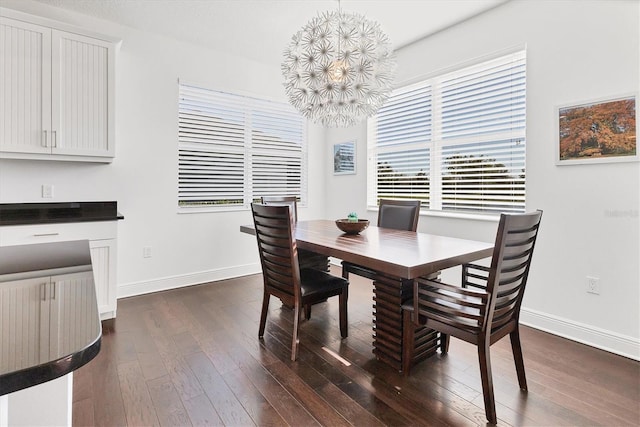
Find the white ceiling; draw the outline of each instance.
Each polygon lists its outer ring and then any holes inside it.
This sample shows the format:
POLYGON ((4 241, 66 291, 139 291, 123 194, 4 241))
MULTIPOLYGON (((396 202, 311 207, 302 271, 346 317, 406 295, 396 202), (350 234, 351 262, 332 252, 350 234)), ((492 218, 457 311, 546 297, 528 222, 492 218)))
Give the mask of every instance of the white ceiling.
MULTIPOLYGON (((338 9, 338 0, 35 0, 42 3, 70 10, 146 31, 161 34, 176 39, 229 51, 265 63, 279 66, 282 54, 292 35, 320 12, 338 9)), ((389 37, 396 49, 498 5, 507 0, 342 0, 339 5, 344 11, 362 14, 380 23, 382 29, 389 37)))

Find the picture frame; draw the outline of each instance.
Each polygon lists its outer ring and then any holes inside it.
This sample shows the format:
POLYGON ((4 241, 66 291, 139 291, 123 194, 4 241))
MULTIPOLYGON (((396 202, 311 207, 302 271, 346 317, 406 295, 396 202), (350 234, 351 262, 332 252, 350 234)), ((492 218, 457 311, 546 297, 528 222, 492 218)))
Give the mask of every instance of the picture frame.
POLYGON ((569 165, 598 163, 629 162, 640 160, 638 151, 636 126, 638 114, 637 109, 637 94, 631 94, 624 96, 594 100, 577 104, 556 107, 556 151, 555 156, 557 165, 569 165))
POLYGON ((356 141, 349 141, 347 142, 337 143, 333 145, 333 169, 334 175, 339 175, 356 174, 356 141))

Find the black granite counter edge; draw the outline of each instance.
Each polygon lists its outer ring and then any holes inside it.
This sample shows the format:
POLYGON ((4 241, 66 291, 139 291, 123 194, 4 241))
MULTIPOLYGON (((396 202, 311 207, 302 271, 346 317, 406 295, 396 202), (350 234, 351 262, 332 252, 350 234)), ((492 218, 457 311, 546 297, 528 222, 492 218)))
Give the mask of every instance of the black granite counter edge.
POLYGON ((117 201, 107 201, 105 202, 59 202, 37 203, 0 203, 0 226, 11 225, 19 225, 65 223, 87 222, 115 221, 124 219, 123 215, 117 211, 117 201))
POLYGON ((34 386, 63 376, 81 367, 90 361, 99 353, 101 346, 101 333, 96 339, 96 340, 83 349, 59 359, 43 364, 13 372, 0 376, 0 395, 4 395, 10 393, 34 386))

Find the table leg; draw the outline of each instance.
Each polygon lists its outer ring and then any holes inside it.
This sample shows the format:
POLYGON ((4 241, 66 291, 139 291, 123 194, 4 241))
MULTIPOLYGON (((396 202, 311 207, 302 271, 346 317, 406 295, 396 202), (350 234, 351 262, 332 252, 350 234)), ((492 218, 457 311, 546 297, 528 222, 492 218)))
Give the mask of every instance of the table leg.
POLYGON ((414 344, 415 348, 412 364, 436 353, 439 342, 439 336, 437 332, 423 326, 403 325, 402 318, 402 304, 412 298, 413 286, 413 281, 405 279, 391 277, 380 275, 374 280, 374 331, 373 352, 377 358, 400 371, 402 370, 403 327, 416 327, 414 344))

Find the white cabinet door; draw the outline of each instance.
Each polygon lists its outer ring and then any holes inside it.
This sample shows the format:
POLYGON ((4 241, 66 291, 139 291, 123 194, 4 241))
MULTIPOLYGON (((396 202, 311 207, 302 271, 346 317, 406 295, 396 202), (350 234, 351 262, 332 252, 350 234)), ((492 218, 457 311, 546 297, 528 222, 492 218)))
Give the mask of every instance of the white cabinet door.
POLYGON ((113 60, 113 45, 107 42, 75 34, 52 30, 52 67, 52 153, 57 154, 96 156, 113 156, 115 152, 112 133, 109 127, 109 108, 113 100, 109 98, 109 76, 110 64, 113 60))
POLYGON ((81 304, 88 300, 92 300, 94 296, 86 295, 88 289, 90 290, 94 285, 94 278, 91 271, 81 272, 51 276, 50 288, 53 292, 49 295, 50 311, 49 316, 50 322, 49 345, 51 359, 66 354, 70 354, 75 351, 86 346, 86 337, 90 335, 90 331, 95 330, 97 319, 95 309, 91 310, 81 304))
POLYGON ((49 277, 19 280, 0 285, 0 341, 7 344, 0 346, 0 362, 2 371, 10 371, 22 369, 39 364, 42 359, 41 352, 49 352, 48 342, 41 342, 41 336, 38 329, 42 324, 42 315, 48 316, 46 293, 50 284, 49 277), (20 319, 20 322, 13 323, 8 319, 20 319), (38 325, 38 328, 33 328, 32 325, 38 325))
POLYGON ((2 17, 0 17, 0 76, 0 151, 31 153, 49 153, 51 140, 51 29, 33 24, 2 17))
POLYGON ((107 239, 103 240, 89 240, 91 252, 92 264, 95 283, 96 295, 98 303, 98 311, 102 320, 116 317, 117 298, 116 291, 116 264, 115 260, 117 259, 116 250, 116 239, 107 239))
POLYGON ((115 156, 114 120, 114 101, 115 47, 113 43, 2 16, 0 22, 0 157, 11 158, 49 159, 108 162, 115 156))

